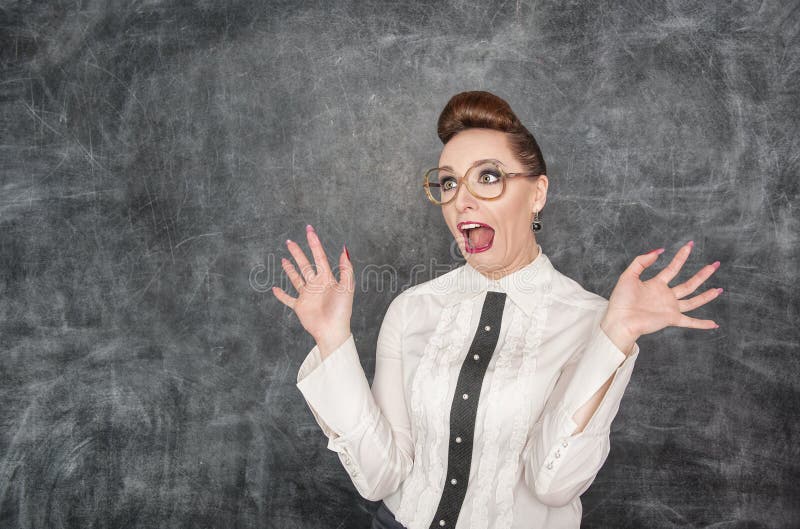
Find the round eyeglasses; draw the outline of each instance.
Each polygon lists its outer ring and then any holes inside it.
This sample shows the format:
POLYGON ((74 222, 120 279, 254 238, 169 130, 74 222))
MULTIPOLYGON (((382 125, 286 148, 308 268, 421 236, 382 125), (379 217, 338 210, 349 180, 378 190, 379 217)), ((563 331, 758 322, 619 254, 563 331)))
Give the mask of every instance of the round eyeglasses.
POLYGON ((463 180, 468 191, 478 199, 487 200, 495 200, 501 197, 506 187, 506 180, 511 177, 519 176, 536 177, 541 176, 536 174, 517 172, 513 173, 506 171, 500 161, 493 159, 477 160, 467 171, 465 176, 457 176, 451 167, 439 167, 430 169, 425 173, 423 186, 429 200, 436 205, 444 205, 450 202, 456 197, 460 182, 463 180))

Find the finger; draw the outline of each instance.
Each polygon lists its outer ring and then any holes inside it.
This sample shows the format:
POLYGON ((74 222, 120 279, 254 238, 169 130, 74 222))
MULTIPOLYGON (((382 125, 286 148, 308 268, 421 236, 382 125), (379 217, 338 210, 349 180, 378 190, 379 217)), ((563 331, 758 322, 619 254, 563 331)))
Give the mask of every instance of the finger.
POLYGON ((645 269, 653 264, 661 253, 665 250, 661 247, 660 249, 654 250, 645 254, 639 255, 633 260, 624 273, 632 275, 637 278, 638 278, 645 269))
POLYGON ((352 264, 346 252, 346 246, 344 246, 339 259, 340 279, 340 283, 346 288, 348 292, 352 292, 354 289, 354 276, 352 264))
POLYGON ((282 258, 281 261, 283 270, 286 272, 292 284, 298 292, 305 286, 304 280, 296 270, 293 264, 286 258, 282 258))
POLYGON ((687 328, 706 329, 713 329, 719 327, 713 320, 705 319, 700 319, 692 318, 683 314, 674 325, 687 328))
POLYGON ((287 238, 287 247, 289 251, 294 258, 298 265, 303 278, 308 282, 314 277, 316 273, 303 251, 297 243, 287 238))
POLYGON ((328 260, 321 242, 318 236, 310 224, 306 226, 308 242, 313 255, 317 271, 317 273, 326 277, 330 276, 331 272, 328 260))
POLYGON ((711 301, 719 296, 723 290, 722 288, 711 288, 703 293, 686 300, 682 300, 678 301, 678 305, 680 312, 687 312, 695 309, 711 301))
POLYGON ((276 298, 280 301, 285 305, 293 309, 294 309, 294 305, 296 301, 296 298, 294 298, 289 295, 279 287, 272 287, 272 291, 276 298))
POLYGON ((677 275, 688 257, 694 244, 693 241, 690 241, 680 249, 678 251, 669 264, 656 275, 653 279, 657 279, 667 284, 677 275))
POLYGON ((715 262, 702 268, 691 278, 685 282, 672 288, 672 290, 675 295, 676 299, 680 299, 692 293, 714 273, 720 267, 720 261, 715 262))

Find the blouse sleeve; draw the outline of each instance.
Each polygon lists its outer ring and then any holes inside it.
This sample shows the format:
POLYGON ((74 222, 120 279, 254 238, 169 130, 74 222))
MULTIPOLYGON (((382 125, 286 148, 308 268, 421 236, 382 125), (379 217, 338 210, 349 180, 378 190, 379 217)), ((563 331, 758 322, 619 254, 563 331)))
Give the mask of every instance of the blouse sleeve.
POLYGON ((610 449, 610 426, 616 414, 639 352, 639 346, 635 343, 631 354, 627 357, 609 338, 600 326, 603 310, 592 326, 588 340, 565 365, 540 418, 534 426, 523 453, 525 482, 543 503, 553 506, 566 506, 588 489, 605 461, 610 449), (613 374, 613 379, 600 404, 582 432, 572 435, 578 425, 571 419, 576 411, 592 397, 613 374))
POLYGON ((310 351, 300 367, 297 379, 297 386, 303 395, 315 419, 328 439, 327 448, 337 453, 359 494, 370 501, 377 501, 395 492, 410 472, 413 462, 414 451, 403 383, 401 349, 403 328, 402 294, 394 299, 387 310, 378 336, 374 379, 371 389, 361 364, 352 333, 346 341, 322 361, 318 345, 310 351))

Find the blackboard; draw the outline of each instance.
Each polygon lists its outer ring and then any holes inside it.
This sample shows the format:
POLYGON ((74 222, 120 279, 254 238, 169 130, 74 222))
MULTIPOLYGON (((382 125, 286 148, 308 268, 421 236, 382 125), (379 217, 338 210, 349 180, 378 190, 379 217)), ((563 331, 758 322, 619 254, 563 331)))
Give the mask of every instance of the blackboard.
POLYGON ((111 527, 319 528, 366 527, 377 505, 359 497, 295 386, 297 369, 314 342, 268 288, 275 283, 292 290, 280 264, 286 237, 304 242, 304 225, 312 223, 333 255, 346 242, 358 275, 369 267, 390 269, 391 282, 362 274, 351 324, 366 374, 372 379, 377 332, 387 305, 401 290, 461 265, 439 211, 424 200, 420 175, 439 158, 436 118, 448 99, 461 90, 488 90, 506 99, 538 139, 548 164, 550 188, 539 241, 556 268, 607 298, 621 272, 637 254, 665 245, 668 255, 692 238, 697 244, 679 280, 717 259, 723 264, 707 285, 726 288, 719 300, 692 313, 721 323, 715 332, 673 328, 640 338, 641 354, 613 428, 610 458, 583 499, 585 527, 800 528, 798 294, 800 13, 799 2, 536 2, 528 1, 386 2, 168 1, 144 2, 2 2, 0 21, 0 528, 111 527))

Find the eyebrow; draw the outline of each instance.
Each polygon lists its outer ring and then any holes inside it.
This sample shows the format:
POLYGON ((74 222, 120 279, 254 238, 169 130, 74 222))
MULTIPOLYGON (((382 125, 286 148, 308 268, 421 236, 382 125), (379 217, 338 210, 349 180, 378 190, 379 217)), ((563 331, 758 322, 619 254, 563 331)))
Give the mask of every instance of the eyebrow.
MULTIPOLYGON (((500 165, 504 165, 502 162, 496 159, 481 159, 473 162, 470 167, 474 166, 474 165, 485 162, 492 162, 496 163, 500 165)), ((444 165, 446 166, 441 166, 440 169, 447 169, 451 171, 455 171, 454 170, 451 166, 448 165, 444 165)))

